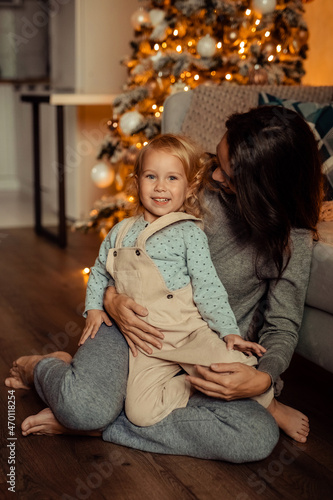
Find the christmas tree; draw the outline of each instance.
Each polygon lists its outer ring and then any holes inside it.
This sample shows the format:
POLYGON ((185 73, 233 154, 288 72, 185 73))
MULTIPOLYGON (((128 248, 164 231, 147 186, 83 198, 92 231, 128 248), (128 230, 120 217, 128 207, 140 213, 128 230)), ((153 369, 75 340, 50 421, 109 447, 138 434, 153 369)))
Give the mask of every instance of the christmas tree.
POLYGON ((105 233, 119 220, 129 213, 128 201, 122 193, 125 178, 130 171, 139 150, 153 137, 159 133, 164 100, 174 92, 186 91, 202 84, 218 85, 228 81, 238 84, 299 84, 304 73, 303 64, 307 50, 308 30, 303 16, 305 0, 146 0, 131 17, 135 37, 131 43, 132 55, 122 62, 128 69, 128 79, 123 92, 113 101, 113 115, 108 124, 110 132, 97 158, 103 161, 94 167, 91 175, 98 186, 104 187, 114 182, 118 195, 98 201, 88 221, 78 222, 75 226, 85 229, 103 227, 105 233))

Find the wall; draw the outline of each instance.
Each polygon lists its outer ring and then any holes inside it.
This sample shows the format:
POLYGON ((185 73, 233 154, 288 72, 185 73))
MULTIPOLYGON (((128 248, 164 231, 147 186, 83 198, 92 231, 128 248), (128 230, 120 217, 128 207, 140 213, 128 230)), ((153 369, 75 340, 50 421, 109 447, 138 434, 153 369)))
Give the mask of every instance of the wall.
POLYGON ((306 72, 302 82, 309 85, 333 85, 333 0, 314 0, 305 5, 305 18, 310 32, 308 57, 304 64, 306 72))
MULTIPOLYGON (((139 6, 138 0, 98 0, 98 9, 94 0, 50 0, 50 49, 52 90, 66 92, 118 94, 126 80, 126 68, 120 65, 120 60, 130 52, 129 43, 133 36, 133 29, 130 22, 130 16, 139 6)), ((106 123, 111 114, 111 106, 87 106, 81 107, 65 106, 65 131, 66 189, 67 215, 71 218, 80 218, 88 213, 94 201, 100 197, 103 191, 94 186, 90 177, 90 171, 96 160, 96 156, 107 132, 106 123)), ((0 190, 20 190, 32 194, 33 190, 32 136, 31 104, 21 103, 20 95, 30 90, 27 84, 21 84, 18 90, 11 84, 0 84, 0 106, 2 110, 0 118, 0 190)), ((56 160, 55 131, 55 109, 47 105, 41 105, 41 142, 42 184, 43 202, 48 204, 55 213, 57 207, 57 187, 55 171, 56 160)), ((13 10, 8 9, 0 11, 0 35, 2 26, 17 35, 22 36, 22 29, 15 27, 7 21, 13 19, 13 10)), ((39 0, 27 0, 29 6, 41 11, 39 0)), ((45 92, 43 85, 37 85, 33 91, 37 93, 45 92)), ((24 44, 28 48, 38 33, 24 44)), ((25 19, 34 19, 26 13, 25 19)))

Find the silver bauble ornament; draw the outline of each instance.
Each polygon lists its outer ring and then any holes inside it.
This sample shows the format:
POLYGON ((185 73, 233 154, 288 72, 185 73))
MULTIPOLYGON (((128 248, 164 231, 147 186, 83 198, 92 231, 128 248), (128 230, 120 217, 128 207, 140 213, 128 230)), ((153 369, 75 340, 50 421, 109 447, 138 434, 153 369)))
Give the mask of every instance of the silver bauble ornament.
POLYGON ((215 54, 216 50, 216 41, 214 38, 207 34, 198 41, 197 46, 197 53, 202 57, 211 57, 215 54))
POLYGON ((96 186, 100 188, 104 188, 108 187, 113 183, 115 175, 114 171, 111 166, 103 162, 99 162, 92 168, 91 173, 91 177, 96 186))
POLYGON ((147 11, 142 7, 141 7, 133 13, 131 17, 131 23, 133 27, 136 31, 140 31, 144 25, 150 25, 150 17, 148 11, 147 11))
POLYGON ((260 14, 268 14, 274 12, 276 5, 276 0, 252 0, 252 6, 254 10, 260 14))

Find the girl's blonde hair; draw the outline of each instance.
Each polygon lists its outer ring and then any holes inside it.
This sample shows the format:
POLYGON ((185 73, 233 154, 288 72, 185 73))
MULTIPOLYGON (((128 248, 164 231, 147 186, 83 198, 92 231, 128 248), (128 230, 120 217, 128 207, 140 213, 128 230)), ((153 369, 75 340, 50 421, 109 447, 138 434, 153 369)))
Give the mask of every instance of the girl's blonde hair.
POLYGON ((145 157, 148 151, 163 151, 178 158, 182 163, 188 184, 188 189, 186 198, 184 202, 183 208, 185 212, 196 217, 202 217, 204 211, 202 198, 203 184, 203 177, 209 160, 201 148, 189 138, 184 136, 171 134, 162 134, 152 139, 140 152, 135 163, 134 170, 130 177, 128 184, 128 191, 130 195, 134 197, 134 209, 136 213, 142 212, 143 208, 140 200, 137 182, 142 172, 145 157))

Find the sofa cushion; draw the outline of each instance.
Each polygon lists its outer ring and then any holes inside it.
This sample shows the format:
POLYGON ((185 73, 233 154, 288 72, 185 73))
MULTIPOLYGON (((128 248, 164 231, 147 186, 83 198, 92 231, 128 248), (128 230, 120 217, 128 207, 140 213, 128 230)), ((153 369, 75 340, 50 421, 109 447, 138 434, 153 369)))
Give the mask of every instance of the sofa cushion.
POLYGON ((318 142, 319 153, 323 164, 323 171, 331 188, 331 193, 328 198, 332 199, 333 189, 333 105, 329 103, 305 102, 297 100, 283 99, 264 92, 259 92, 258 105, 278 105, 295 111, 301 115, 309 124, 318 142))

